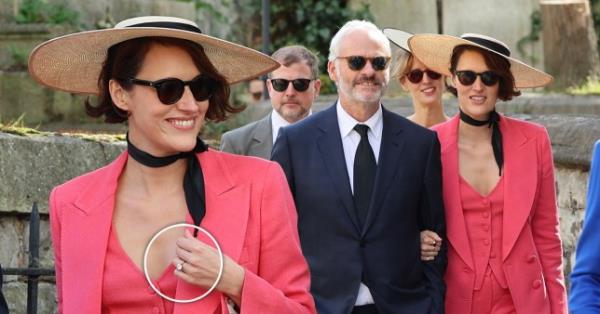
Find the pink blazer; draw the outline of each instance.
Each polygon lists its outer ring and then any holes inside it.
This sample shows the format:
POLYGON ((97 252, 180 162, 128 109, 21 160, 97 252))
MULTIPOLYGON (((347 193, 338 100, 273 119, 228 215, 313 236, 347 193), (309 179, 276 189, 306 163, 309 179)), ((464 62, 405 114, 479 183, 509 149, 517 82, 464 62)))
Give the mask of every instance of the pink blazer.
MULTIPOLYGON (((215 236, 224 253, 246 268, 241 305, 242 313, 315 313, 314 302, 309 292, 310 282, 309 270, 301 251, 297 230, 297 217, 294 203, 283 173, 278 164, 256 158, 238 156, 210 150, 198 155, 205 180, 206 205, 207 211, 201 225, 215 236)), ((117 181, 127 161, 127 154, 123 153, 109 165, 74 179, 53 189, 50 198, 50 216, 52 240, 55 254, 57 293, 59 313, 101 313, 103 269, 117 186, 117 181)), ((214 313, 220 304, 223 313, 227 313, 226 299, 221 293, 213 292, 206 298, 198 302, 174 305, 174 313, 214 313)), ((204 293, 204 289, 179 281, 176 295, 177 299, 189 299, 204 293)), ((132 298, 147 291, 131 291, 132 298)))
MULTIPOLYGON (((527 313, 548 314, 567 313, 566 296, 562 263, 562 248, 559 231, 552 152, 548 134, 545 129, 540 125, 501 116, 500 127, 503 138, 504 160, 504 205, 502 239, 502 258, 503 268, 517 313, 527 313)), ((473 260, 474 254, 470 248, 460 197, 457 137, 459 120, 458 115, 450 120, 432 128, 437 131, 440 142, 443 173, 443 193, 446 215, 448 245, 448 265, 445 277, 447 288, 445 305, 447 313, 471 313, 472 295, 475 279, 473 260)))

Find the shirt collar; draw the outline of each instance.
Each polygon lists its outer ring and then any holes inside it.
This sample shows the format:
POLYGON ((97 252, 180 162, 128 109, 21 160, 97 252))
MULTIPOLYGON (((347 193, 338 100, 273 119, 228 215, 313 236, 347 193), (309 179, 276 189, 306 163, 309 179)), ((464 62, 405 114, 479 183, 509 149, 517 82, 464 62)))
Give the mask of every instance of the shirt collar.
POLYGON ((377 140, 381 139, 383 125, 382 122, 382 107, 383 106, 379 105, 378 109, 369 119, 364 122, 359 122, 355 119, 342 108, 339 98, 336 104, 336 108, 341 137, 343 138, 348 136, 353 129, 356 124, 364 124, 369 126, 370 130, 377 140))
MULTIPOLYGON (((274 143, 277 137, 280 128, 283 127, 290 125, 291 123, 284 119, 277 111, 273 109, 272 112, 271 116, 271 120, 273 139, 273 143, 274 143)), ((307 117, 311 115, 313 110, 309 110, 307 117)))

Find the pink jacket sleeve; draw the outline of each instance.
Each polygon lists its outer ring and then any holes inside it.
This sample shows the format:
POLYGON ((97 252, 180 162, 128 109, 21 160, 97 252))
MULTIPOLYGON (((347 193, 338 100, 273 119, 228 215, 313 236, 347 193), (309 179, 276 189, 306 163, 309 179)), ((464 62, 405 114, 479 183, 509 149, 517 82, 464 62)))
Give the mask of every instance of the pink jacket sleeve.
POLYGON ((49 202, 49 213, 51 229, 51 238, 54 252, 55 260, 55 267, 56 289, 56 299, 58 306, 58 314, 63 313, 62 284, 62 274, 61 251, 61 227, 58 213, 59 209, 56 199, 56 188, 51 191, 49 202))
POLYGON ((246 270, 242 293, 241 313, 316 313, 314 301, 309 292, 310 284, 310 276, 307 264, 302 254, 297 229, 297 215, 292 196, 282 170, 278 164, 273 163, 268 166, 261 198, 260 221, 260 241, 258 273, 246 270))
POLYGON ((562 245, 560 237, 558 215, 555 188, 554 167, 551 147, 549 137, 545 129, 539 138, 541 147, 539 159, 541 162, 540 168, 541 170, 539 192, 536 202, 534 215, 532 218, 532 226, 533 238, 539 254, 546 285, 548 291, 551 308, 551 313, 556 314, 568 313, 567 309, 566 292, 564 284, 564 279, 562 259, 562 245))

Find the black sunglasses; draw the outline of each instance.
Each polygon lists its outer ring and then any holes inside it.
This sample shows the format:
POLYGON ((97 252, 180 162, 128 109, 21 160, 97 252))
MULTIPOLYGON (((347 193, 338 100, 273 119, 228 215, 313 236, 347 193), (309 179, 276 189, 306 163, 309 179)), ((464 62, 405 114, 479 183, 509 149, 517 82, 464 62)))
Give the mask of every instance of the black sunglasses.
POLYGON ((346 57, 336 57, 339 59, 346 59, 348 63, 349 68, 354 71, 359 71, 363 69, 368 61, 370 62, 373 69, 377 71, 381 71, 386 69, 389 63, 390 57, 379 56, 377 57, 369 58, 361 56, 348 56, 346 57))
POLYGON ((291 82, 295 90, 299 92, 303 92, 307 90, 309 88, 310 82, 313 80, 309 79, 296 79, 292 80, 282 79, 270 79, 273 89, 278 92, 282 92, 286 90, 287 90, 288 87, 290 82, 291 82))
POLYGON ((455 74, 462 85, 468 86, 473 84, 476 80, 478 75, 480 77, 483 84, 487 86, 492 86, 496 84, 500 79, 499 75, 492 71, 487 71, 479 73, 473 72, 475 71, 466 70, 464 71, 456 71, 455 74))
POLYGON ((409 81, 414 84, 417 84, 421 82, 425 74, 432 80, 436 80, 441 78, 441 74, 433 71, 431 70, 427 70, 423 71, 419 69, 415 69, 415 70, 410 71, 406 76, 409 81))
POLYGON ((182 98, 184 92, 185 86, 189 86, 192 93, 196 101, 204 101, 210 98, 219 84, 216 80, 207 76, 201 74, 189 81, 185 81, 175 78, 170 78, 154 81, 150 81, 133 78, 127 78, 121 79, 137 85, 149 86, 155 88, 157 93, 158 98, 163 104, 168 105, 174 104, 182 98))

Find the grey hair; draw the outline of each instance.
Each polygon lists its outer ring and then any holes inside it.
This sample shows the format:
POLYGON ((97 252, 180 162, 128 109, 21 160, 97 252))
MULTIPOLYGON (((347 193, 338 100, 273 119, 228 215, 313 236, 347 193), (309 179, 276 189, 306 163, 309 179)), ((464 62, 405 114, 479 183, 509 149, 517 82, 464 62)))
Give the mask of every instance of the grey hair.
POLYGON ((375 35, 376 40, 378 40, 382 45, 391 57, 391 49, 389 41, 385 35, 376 25, 371 22, 364 20, 351 20, 344 24, 337 33, 333 37, 330 44, 328 60, 333 61, 338 57, 339 49, 343 38, 354 30, 361 29, 365 30, 375 35))

